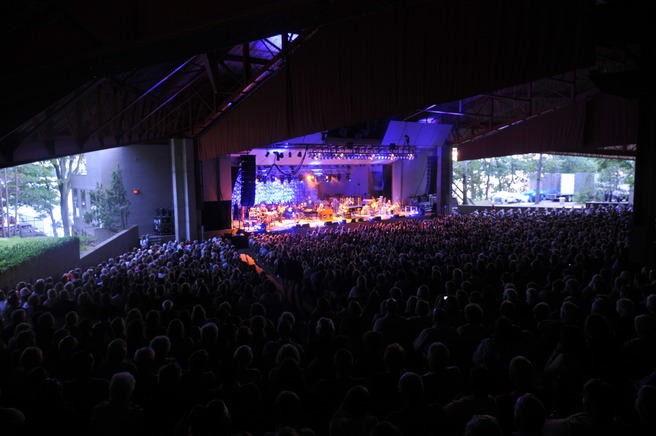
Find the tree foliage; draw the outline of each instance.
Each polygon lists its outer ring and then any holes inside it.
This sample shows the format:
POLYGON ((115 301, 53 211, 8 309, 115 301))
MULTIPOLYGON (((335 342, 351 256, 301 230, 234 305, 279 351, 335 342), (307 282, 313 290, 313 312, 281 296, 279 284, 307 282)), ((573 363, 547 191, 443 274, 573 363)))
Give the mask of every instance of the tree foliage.
POLYGON ((122 180, 122 171, 119 166, 112 172, 109 188, 104 188, 102 184, 97 184, 96 189, 90 192, 90 210, 84 214, 85 221, 89 224, 93 224, 102 228, 114 231, 127 228, 129 213, 129 201, 127 198, 127 193, 122 180))
POLYGON ((73 239, 78 238, 67 238, 11 238, 4 240, 0 240, 0 273, 9 269, 31 258, 41 254, 66 243, 73 239))
POLYGON ((71 190, 71 184, 73 176, 80 174, 80 171, 85 162, 85 157, 83 153, 78 155, 66 156, 48 161, 53 168, 57 179, 57 188, 59 192, 59 197, 61 214, 63 229, 65 236, 70 236, 71 230, 68 201, 71 190))
MULTIPOLYGON (((478 200, 489 199, 497 191, 525 192, 529 190, 529 180, 537 174, 538 154, 526 154, 453 163, 453 179, 460 189, 464 187, 467 191, 468 198, 478 200)), ((599 190, 609 189, 614 190, 620 185, 626 184, 632 187, 634 182, 634 161, 618 159, 600 159, 577 156, 543 154, 543 161, 542 174, 551 173, 597 173, 597 184, 599 190)))
POLYGON ((56 187, 56 179, 53 167, 43 162, 37 162, 14 167, 10 170, 12 174, 7 180, 9 199, 9 204, 18 207, 24 206, 32 208, 41 218, 49 217, 50 218, 54 236, 57 236, 57 229, 61 224, 56 218, 54 213, 55 209, 59 202, 59 192, 56 187))

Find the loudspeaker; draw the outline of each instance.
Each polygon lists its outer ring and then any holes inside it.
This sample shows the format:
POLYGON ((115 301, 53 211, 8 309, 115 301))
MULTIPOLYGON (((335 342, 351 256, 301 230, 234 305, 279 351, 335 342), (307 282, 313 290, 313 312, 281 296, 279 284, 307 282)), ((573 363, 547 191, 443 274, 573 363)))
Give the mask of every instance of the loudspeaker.
POLYGON ((223 230, 232 228, 231 211, 231 201, 211 201, 203 203, 202 216, 202 224, 206 231, 223 230))
POLYGON ((160 215, 156 215, 153 220, 153 230, 154 234, 159 235, 166 235, 173 234, 173 225, 172 220, 170 216, 160 215))
POLYGON ((242 179, 241 192, 241 206, 253 206, 255 202, 255 191, 256 169, 256 159, 255 155, 242 155, 240 158, 240 163, 242 179))
POLYGON ((248 249, 249 247, 249 236, 248 234, 245 234, 241 235, 236 235, 232 236, 231 241, 233 245, 236 249, 248 249))

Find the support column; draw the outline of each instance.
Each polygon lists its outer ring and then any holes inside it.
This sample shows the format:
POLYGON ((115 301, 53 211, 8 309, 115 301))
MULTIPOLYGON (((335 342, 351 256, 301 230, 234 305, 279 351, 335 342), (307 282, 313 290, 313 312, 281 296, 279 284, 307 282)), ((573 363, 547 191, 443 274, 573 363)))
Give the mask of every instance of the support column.
POLYGON ((452 192, 452 147, 448 144, 445 144, 437 146, 437 157, 436 161, 437 165, 437 174, 436 181, 437 185, 436 189, 437 197, 436 203, 437 211, 437 215, 442 215, 449 214, 450 212, 452 192))
POLYGON ((193 140, 189 138, 171 138, 171 160, 172 166, 171 170, 173 189, 173 217, 175 229, 175 236, 177 240, 192 240, 197 239, 199 234, 198 223, 198 207, 196 197, 195 168, 195 153, 193 140))
POLYGON ((404 160, 397 160, 392 163, 392 201, 400 204, 404 201, 403 194, 403 178, 404 174, 403 167, 404 160))
POLYGON ((654 194, 656 190, 656 145, 656 126, 653 121, 656 114, 656 107, 651 97, 641 97, 639 104, 639 123, 635 170, 634 209, 631 248, 631 261, 652 266, 656 265, 656 198, 654 194))

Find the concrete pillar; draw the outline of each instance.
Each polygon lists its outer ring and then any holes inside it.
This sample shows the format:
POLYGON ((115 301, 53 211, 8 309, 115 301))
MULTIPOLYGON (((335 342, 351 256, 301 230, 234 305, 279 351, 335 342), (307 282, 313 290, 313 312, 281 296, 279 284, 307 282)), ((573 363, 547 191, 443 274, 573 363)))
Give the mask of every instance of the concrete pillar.
POLYGON ((403 161, 399 160, 392 163, 392 201, 400 204, 403 200, 403 176, 404 172, 403 161))
POLYGON ((650 97, 641 97, 639 104, 639 123, 635 170, 634 209, 631 245, 631 259, 636 262, 652 266, 656 266, 656 197, 654 193, 656 189, 656 144, 656 125, 653 121, 656 114, 656 106, 650 97))
POLYGON ((437 146, 437 160, 436 158, 437 170, 436 182, 437 184, 436 191, 437 195, 436 206, 438 215, 442 215, 450 213, 450 208, 452 193, 452 147, 446 143, 442 145, 437 146))
POLYGON ((426 193, 427 180, 426 182, 427 169, 426 167, 428 160, 429 150, 418 150, 415 155, 415 159, 411 160, 397 160, 392 163, 392 197, 393 201, 398 202, 408 203, 411 196, 422 195, 426 193))
POLYGON ((193 140, 189 138, 171 138, 171 169, 172 179, 174 223, 175 229, 175 236, 177 240, 192 240, 197 239, 199 234, 198 207, 196 196, 195 169, 195 153, 193 140))

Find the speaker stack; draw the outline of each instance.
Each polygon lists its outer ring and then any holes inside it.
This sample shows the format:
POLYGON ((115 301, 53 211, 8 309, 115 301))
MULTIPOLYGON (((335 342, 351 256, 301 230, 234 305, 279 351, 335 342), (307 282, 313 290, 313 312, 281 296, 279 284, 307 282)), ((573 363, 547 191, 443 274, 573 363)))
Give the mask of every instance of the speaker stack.
POLYGON ((256 162, 255 155, 242 155, 240 158, 240 163, 242 179, 240 204, 243 206, 253 206, 255 202, 256 162))
POLYGON ((202 223, 206 231, 210 231, 223 230, 232 228, 231 209, 232 205, 230 200, 226 201, 211 201, 203 203, 202 216, 202 223))
POLYGON ((169 235, 173 234, 173 228, 172 209, 156 208, 156 214, 153 220, 153 230, 154 234, 159 235, 169 235))

